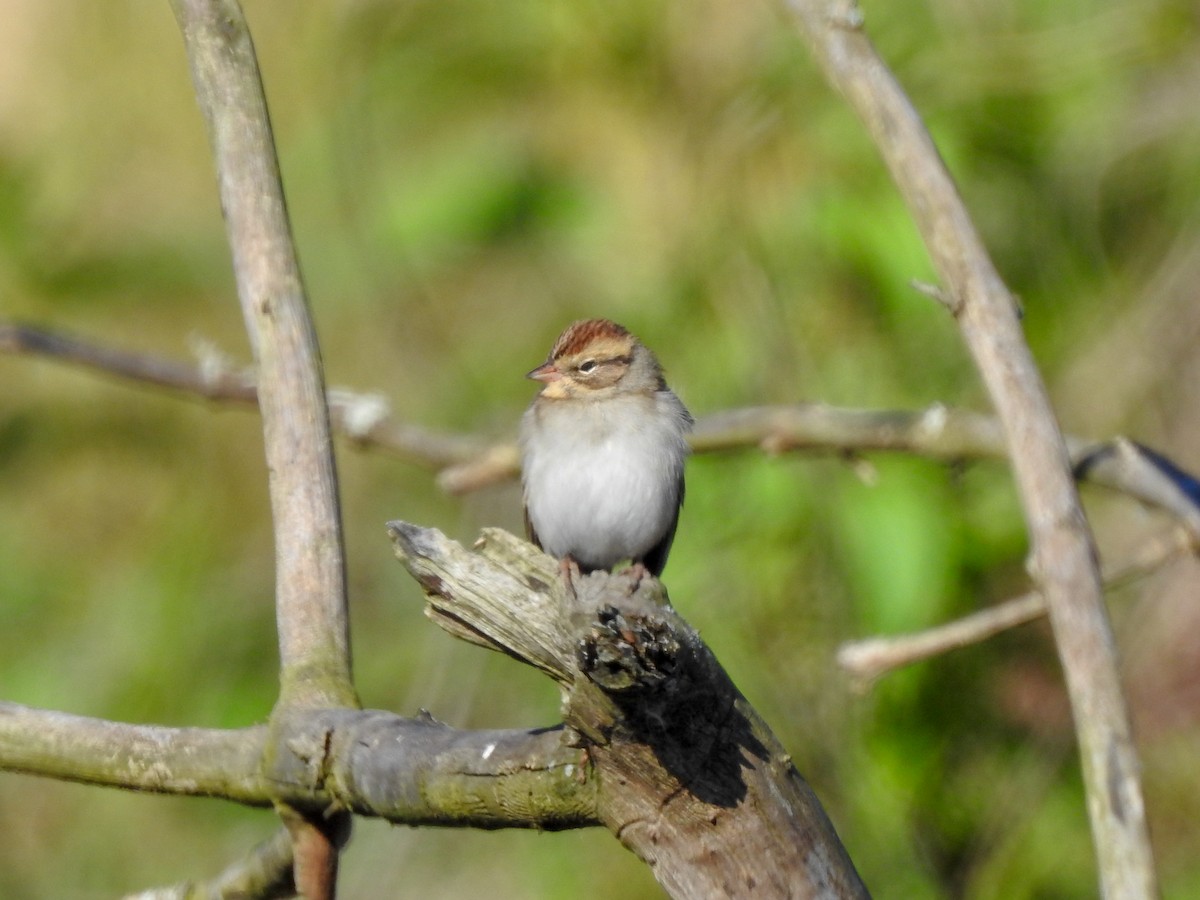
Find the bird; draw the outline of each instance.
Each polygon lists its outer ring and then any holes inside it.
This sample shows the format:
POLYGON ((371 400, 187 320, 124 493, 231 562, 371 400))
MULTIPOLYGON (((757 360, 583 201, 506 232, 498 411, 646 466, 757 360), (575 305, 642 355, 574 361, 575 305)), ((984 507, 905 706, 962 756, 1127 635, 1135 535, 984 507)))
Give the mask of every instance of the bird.
POLYGON ((683 403, 667 385, 656 355, 626 328, 606 318, 594 318, 571 323, 556 340, 545 362, 526 374, 542 386, 521 420, 520 437, 526 536, 543 551, 584 572, 613 569, 621 561, 660 577, 673 542, 684 497, 684 464, 689 452, 687 436, 695 422, 683 403))

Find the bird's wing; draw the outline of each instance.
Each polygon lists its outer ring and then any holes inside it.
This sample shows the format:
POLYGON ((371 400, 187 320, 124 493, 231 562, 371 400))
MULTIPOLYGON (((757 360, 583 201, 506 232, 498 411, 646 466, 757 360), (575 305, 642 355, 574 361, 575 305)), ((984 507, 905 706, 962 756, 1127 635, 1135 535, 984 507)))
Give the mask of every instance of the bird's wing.
POLYGON ((529 513, 528 505, 523 505, 523 516, 526 535, 528 540, 540 549, 544 549, 542 544, 534 528, 529 513))
POLYGON ((674 539, 685 494, 685 484, 684 477, 681 471, 678 481, 678 502, 672 519, 661 540, 648 551, 640 562, 656 577, 660 576, 665 566, 674 539))

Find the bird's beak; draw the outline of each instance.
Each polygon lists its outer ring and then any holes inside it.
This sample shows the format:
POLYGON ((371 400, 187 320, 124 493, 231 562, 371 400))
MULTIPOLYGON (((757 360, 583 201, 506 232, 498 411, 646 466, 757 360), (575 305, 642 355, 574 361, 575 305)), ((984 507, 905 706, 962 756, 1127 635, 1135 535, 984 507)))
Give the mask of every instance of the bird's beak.
POLYGON ((532 380, 536 380, 547 384, 558 380, 562 377, 562 373, 556 368, 552 362, 547 362, 527 373, 526 377, 532 380))

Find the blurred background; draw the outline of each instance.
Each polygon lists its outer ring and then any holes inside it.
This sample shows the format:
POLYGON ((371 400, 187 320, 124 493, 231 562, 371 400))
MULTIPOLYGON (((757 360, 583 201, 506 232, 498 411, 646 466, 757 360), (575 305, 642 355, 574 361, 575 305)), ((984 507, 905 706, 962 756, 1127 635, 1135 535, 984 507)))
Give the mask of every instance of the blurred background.
MULTIPOLYGON (((535 388, 522 378, 571 319, 602 314, 628 325, 659 353, 673 385, 697 415, 743 405, 807 401, 913 409, 937 402, 985 411, 988 403, 948 315, 908 285, 933 274, 911 223, 856 120, 822 82, 779 4, 648 0, 247 1, 330 385, 385 394, 398 416, 429 426, 508 438, 535 388)), ((666 579, 675 605, 696 625, 811 781, 878 898, 1093 898, 1098 890, 1069 715, 1047 627, 1036 624, 853 690, 832 660, 840 641, 925 627, 1024 590, 1025 533, 1006 467, 874 455, 854 466, 830 453, 769 457, 752 450, 690 461, 688 501, 666 579)), ((1024 304, 1026 329, 1066 429, 1085 436, 1130 435, 1200 470, 1200 34, 1194 2, 940 0, 914 5, 866 0, 867 27, 928 121, 1001 270, 1024 304)), ((35 358, 0 357, 0 698, 26 704, 134 722, 233 728, 265 720, 277 693, 271 531, 256 414, 118 382, 35 358)), ((0 5, 0 314, 126 348, 186 359, 199 339, 247 361, 206 139, 168 3, 5 0, 0 5)), ((557 691, 545 677, 449 638, 423 619, 421 593, 393 560, 383 522, 405 517, 469 541, 484 524, 520 530, 519 493, 512 485, 457 499, 438 492, 430 471, 339 443, 358 687, 365 705, 472 727, 528 727, 556 722, 557 691)), ((0 897, 89 899, 212 874, 276 827, 272 815, 215 801, 159 798, 0 774, 0 897)), ((1187 561, 1111 595, 1165 895, 1199 896, 1200 615, 1196 563, 1187 561)), ((359 821, 342 870, 344 897, 661 897, 648 870, 603 830, 558 834, 417 830, 359 821)), ((1105 560, 1118 563, 1167 523, 1131 502, 1085 490, 1105 560)))

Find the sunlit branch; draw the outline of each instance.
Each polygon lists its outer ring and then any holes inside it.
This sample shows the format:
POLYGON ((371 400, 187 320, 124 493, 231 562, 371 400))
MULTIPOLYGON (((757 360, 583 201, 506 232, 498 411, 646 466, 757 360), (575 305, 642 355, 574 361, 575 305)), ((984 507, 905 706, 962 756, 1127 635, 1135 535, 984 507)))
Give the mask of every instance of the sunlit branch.
MULTIPOLYGON (((129 352, 41 328, 10 322, 0 322, 0 352, 44 357, 138 383, 163 387, 216 402, 252 405, 257 403, 257 390, 253 371, 233 363, 227 356, 207 343, 196 342, 197 362, 191 363, 151 354, 129 352)), ((332 422, 337 431, 361 447, 392 453, 402 459, 436 469, 474 459, 489 446, 480 438, 439 432, 399 420, 391 413, 386 399, 379 395, 330 389, 327 396, 332 422)))
POLYGON ((273 724, 275 748, 267 771, 263 761, 271 737, 266 726, 229 730, 127 724, 0 702, 0 770, 144 792, 222 798, 253 807, 284 803, 305 809, 340 808, 402 824, 562 829, 596 824, 593 787, 572 778, 580 758, 555 729, 462 731, 424 717, 411 719, 380 711, 343 709, 287 711, 273 724))
POLYGON ((825 810, 771 730, 739 692, 695 630, 674 611, 660 581, 635 571, 564 574, 559 562, 504 530, 485 529, 470 551, 437 530, 394 521, 388 524, 398 558, 425 589, 430 618, 454 635, 505 654, 545 672, 562 687, 564 721, 587 762, 581 777, 594 786, 599 821, 645 862, 671 897, 796 897, 863 898, 868 895, 825 810))
MULTIPOLYGON (((950 461, 1009 457, 1001 426, 995 416, 937 405, 921 410, 865 410, 811 403, 726 410, 700 417, 691 441, 696 454, 758 449, 771 455, 789 452, 836 453, 901 452, 950 461)), ((329 404, 335 429, 360 447, 387 452, 438 471, 438 483, 451 493, 464 493, 513 479, 519 475, 519 453, 512 442, 489 443, 480 437, 437 432, 397 419, 382 396, 330 389, 329 404)), ((137 382, 162 386, 216 401, 253 404, 256 400, 253 378, 211 348, 201 348, 204 355, 197 365, 146 354, 135 354, 37 328, 0 322, 0 352, 45 356, 137 382)), ((1200 482, 1160 454, 1122 438, 1101 442, 1068 436, 1066 440, 1079 479, 1113 489, 1168 512, 1200 541, 1200 482)))
POLYGON ((784 0, 826 79, 861 120, 906 204, 939 276, 940 301, 954 318, 1004 429, 1011 467, 1030 536, 1032 577, 1045 597, 1074 719, 1102 892, 1107 897, 1150 897, 1158 893, 1137 755, 1119 677, 1113 636, 1105 608, 1094 542, 1074 484, 1067 449, 1044 384, 1022 332, 1018 305, 995 267, 935 143, 914 105, 865 33, 863 14, 855 0, 784 0))
POLYGON ((0 770, 23 773, 146 792, 221 797, 249 805, 268 806, 271 798, 258 768, 266 734, 265 726, 236 730, 167 727, 118 723, 0 701, 0 770))
POLYGON ((344 553, 336 476, 320 358, 291 231, 266 102, 248 24, 236 0, 172 0, 187 55, 197 100, 207 125, 222 208, 244 322, 258 368, 257 398, 262 420, 276 552, 276 606, 281 668, 281 702, 314 706, 357 705, 351 670, 344 553))
MULTIPOLYGON (((955 620, 915 633, 866 639, 844 643, 837 653, 837 662, 856 682, 865 685, 894 670, 957 649, 979 643, 1002 632, 1045 616, 1047 603, 1041 593, 1032 591, 955 620)), ((1104 572, 1105 589, 1109 590, 1156 572, 1168 562, 1196 552, 1198 544, 1190 534, 1178 529, 1170 535, 1147 543, 1126 564, 1104 572)))

